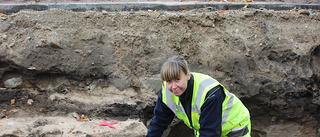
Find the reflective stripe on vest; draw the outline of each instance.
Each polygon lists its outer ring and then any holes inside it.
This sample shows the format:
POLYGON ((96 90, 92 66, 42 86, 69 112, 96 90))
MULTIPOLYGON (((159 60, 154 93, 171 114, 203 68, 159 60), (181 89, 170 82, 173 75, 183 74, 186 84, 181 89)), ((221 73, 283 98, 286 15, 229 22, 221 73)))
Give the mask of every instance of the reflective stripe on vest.
POLYGON ((225 94, 226 92, 229 97, 230 95, 230 98, 227 104, 227 108, 224 112, 223 117, 222 115, 222 120, 221 127, 225 124, 229 115, 230 111, 233 106, 233 101, 234 95, 227 90, 225 88, 225 94))
POLYGON ((192 105, 191 111, 194 111, 200 115, 201 114, 201 110, 200 108, 202 96, 204 92, 205 88, 206 87, 212 84, 212 83, 216 83, 217 82, 216 80, 212 78, 208 78, 208 79, 202 81, 200 85, 204 85, 202 86, 200 86, 197 93, 195 101, 195 105, 193 107, 192 105))
MULTIPOLYGON (((174 112, 177 117, 177 115, 176 110, 174 109, 179 108, 178 110, 182 109, 178 107, 180 106, 178 106, 174 103, 173 102, 172 95, 170 91, 169 92, 168 88, 166 88, 166 97, 165 102, 166 100, 166 104, 172 111, 173 112, 174 112)), ((184 109, 182 108, 183 113, 184 111, 184 109)))

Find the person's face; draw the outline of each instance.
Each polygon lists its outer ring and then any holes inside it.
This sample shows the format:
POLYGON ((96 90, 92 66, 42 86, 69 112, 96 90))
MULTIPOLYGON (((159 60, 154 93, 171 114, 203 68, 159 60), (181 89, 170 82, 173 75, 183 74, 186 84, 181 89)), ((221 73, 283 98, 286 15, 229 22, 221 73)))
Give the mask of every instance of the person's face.
POLYGON ((179 96, 183 94, 187 88, 187 84, 189 79, 190 79, 190 73, 189 71, 186 75, 182 70, 180 73, 180 78, 178 79, 174 79, 167 81, 166 80, 166 85, 170 92, 171 91, 175 96, 179 96))

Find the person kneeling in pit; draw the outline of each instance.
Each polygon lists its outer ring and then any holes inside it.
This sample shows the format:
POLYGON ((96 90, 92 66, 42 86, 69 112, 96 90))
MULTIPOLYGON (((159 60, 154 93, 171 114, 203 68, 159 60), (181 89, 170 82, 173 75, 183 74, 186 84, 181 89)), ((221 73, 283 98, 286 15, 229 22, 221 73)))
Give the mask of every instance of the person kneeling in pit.
POLYGON ((250 114, 248 110, 240 100, 235 95, 231 93, 221 84, 213 78, 207 75, 199 73, 191 72, 189 70, 187 62, 180 56, 173 56, 164 63, 161 69, 162 88, 160 91, 154 111, 155 116, 151 119, 146 137, 161 137, 164 131, 172 121, 175 115, 185 123, 190 128, 194 130, 194 135, 197 137, 240 137, 238 136, 250 137, 251 129, 250 114))

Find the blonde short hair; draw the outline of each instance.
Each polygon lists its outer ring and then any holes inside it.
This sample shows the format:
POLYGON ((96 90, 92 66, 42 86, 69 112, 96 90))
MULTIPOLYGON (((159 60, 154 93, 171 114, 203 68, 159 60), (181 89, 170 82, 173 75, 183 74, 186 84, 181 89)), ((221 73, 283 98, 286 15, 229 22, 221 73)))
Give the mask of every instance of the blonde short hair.
POLYGON ((166 80, 167 81, 174 79, 179 79, 180 77, 180 72, 183 71, 186 75, 189 71, 188 65, 185 59, 180 56, 174 56, 170 58, 166 60, 166 61, 162 66, 160 73, 161 73, 161 79, 163 84, 166 80))

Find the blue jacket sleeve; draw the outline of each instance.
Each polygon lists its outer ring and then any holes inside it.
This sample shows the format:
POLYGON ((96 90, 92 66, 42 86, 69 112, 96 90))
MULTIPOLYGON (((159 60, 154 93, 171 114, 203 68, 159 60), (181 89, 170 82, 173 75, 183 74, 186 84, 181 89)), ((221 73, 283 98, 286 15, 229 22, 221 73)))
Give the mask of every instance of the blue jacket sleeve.
POLYGON ((217 91, 214 92, 215 88, 208 92, 206 100, 201 108, 201 113, 199 121, 200 127, 199 131, 200 135, 200 137, 219 137, 221 136, 221 132, 222 110, 222 105, 225 98, 225 95, 223 91, 219 86, 217 90, 217 91))
POLYGON ((151 119, 148 130, 147 135, 146 137, 161 137, 163 133, 163 131, 167 129, 168 126, 172 121, 174 117, 174 113, 162 102, 162 95, 161 91, 160 91, 154 111, 154 117, 151 119))

